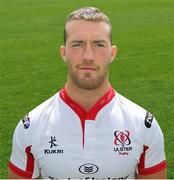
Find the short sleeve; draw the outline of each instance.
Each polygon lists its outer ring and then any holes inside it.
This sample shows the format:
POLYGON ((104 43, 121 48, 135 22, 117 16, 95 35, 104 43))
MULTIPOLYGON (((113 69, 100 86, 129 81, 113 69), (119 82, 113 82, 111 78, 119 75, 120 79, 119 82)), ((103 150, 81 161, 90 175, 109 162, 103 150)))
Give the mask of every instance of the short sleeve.
POLYGON ((32 142, 30 142, 30 134, 27 128, 26 123, 25 125, 21 119, 14 132, 13 137, 12 147, 12 151, 9 163, 8 164, 9 169, 19 176, 23 177, 24 178, 35 178, 39 177, 39 169, 35 161, 35 159, 32 153, 32 142))
POLYGON ((164 149, 164 141, 163 134, 161 130, 159 125, 154 117, 148 111, 147 113, 144 122, 144 144, 143 151, 140 158, 138 166, 138 174, 144 175, 148 175, 159 172, 167 166, 164 149))

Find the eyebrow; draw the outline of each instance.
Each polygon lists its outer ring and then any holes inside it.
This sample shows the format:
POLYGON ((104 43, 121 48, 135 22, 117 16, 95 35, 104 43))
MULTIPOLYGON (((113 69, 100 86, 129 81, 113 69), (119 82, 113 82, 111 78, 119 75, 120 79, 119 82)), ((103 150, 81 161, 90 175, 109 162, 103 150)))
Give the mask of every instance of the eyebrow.
MULTIPOLYGON (((93 43, 106 43, 106 40, 93 40, 95 41, 90 41, 93 43)), ((71 41, 71 43, 87 43, 85 41, 81 40, 75 40, 71 41)))
POLYGON ((106 43, 106 41, 104 40, 94 40, 93 43, 106 43))
POLYGON ((71 43, 86 43, 84 41, 80 40, 75 40, 71 41, 71 43))

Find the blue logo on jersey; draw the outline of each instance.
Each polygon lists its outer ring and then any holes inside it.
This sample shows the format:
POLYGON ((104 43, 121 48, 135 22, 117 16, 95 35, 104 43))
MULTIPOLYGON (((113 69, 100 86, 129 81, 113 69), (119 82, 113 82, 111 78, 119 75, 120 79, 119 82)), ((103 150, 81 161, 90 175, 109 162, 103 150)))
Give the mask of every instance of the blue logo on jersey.
POLYGON ((79 167, 79 171, 84 174, 93 174, 98 172, 99 168, 99 167, 94 164, 89 163, 85 163, 87 164, 84 164, 79 167))
POLYGON ((149 128, 152 126, 153 116, 150 112, 147 112, 146 114, 145 121, 145 125, 148 129, 149 128))
POLYGON ((26 114, 22 119, 22 121, 24 125, 24 129, 28 129, 30 125, 30 119, 28 114, 26 114))

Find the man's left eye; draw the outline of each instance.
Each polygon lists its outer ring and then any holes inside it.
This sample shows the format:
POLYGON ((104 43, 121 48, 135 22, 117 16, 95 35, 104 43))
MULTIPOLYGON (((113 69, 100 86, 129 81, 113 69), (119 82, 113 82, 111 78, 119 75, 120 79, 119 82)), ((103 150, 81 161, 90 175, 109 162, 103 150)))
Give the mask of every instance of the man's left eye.
POLYGON ((104 47, 104 44, 98 43, 94 45, 97 47, 104 47))

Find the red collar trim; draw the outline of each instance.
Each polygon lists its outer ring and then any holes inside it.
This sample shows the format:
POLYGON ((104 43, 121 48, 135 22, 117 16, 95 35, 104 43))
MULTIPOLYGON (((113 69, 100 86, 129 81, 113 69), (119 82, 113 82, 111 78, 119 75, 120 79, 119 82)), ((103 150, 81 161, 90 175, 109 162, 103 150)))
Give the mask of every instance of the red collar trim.
POLYGON ((72 99, 70 98, 65 89, 64 87, 61 91, 60 89, 60 96, 63 101, 74 110, 77 115, 78 115, 81 120, 95 120, 96 117, 98 112, 107 104, 112 100, 115 95, 115 92, 113 88, 111 87, 110 87, 103 97, 101 97, 98 101, 88 112, 85 110, 78 104, 72 99))

